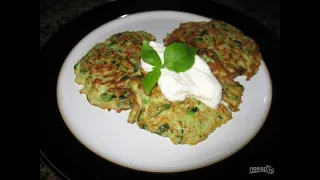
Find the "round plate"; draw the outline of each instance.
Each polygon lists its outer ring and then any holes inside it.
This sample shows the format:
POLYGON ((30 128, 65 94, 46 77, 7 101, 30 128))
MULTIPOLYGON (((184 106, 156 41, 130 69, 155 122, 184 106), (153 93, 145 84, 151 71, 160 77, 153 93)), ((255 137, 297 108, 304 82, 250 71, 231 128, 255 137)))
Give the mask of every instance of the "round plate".
MULTIPOLYGON (((144 12, 129 12, 122 14, 117 18, 111 15, 105 22, 99 21, 94 27, 101 26, 95 29, 81 30, 83 36, 72 36, 55 44, 50 43, 41 51, 46 57, 45 62, 49 61, 54 64, 55 71, 50 74, 55 83, 51 82, 45 87, 49 88, 45 96, 50 97, 44 102, 52 104, 45 106, 41 130, 48 130, 43 133, 50 137, 42 141, 50 141, 42 144, 41 151, 45 156, 60 156, 56 158, 67 158, 64 161, 77 166, 77 162, 68 162, 68 160, 78 161, 83 169, 86 163, 104 166, 99 167, 99 171, 95 170, 95 175, 99 176, 115 168, 137 173, 131 169, 154 172, 176 172, 197 169, 217 162, 235 153, 250 141, 260 129, 268 114, 272 99, 272 84, 267 66, 263 61, 258 72, 249 82, 243 77, 236 78, 245 88, 243 99, 239 112, 233 114, 233 119, 215 131, 204 141, 195 146, 185 145, 174 145, 169 139, 142 130, 135 124, 126 123, 129 111, 118 113, 114 111, 109 112, 89 104, 85 96, 78 93, 81 87, 74 82, 75 76, 73 69, 74 64, 97 43, 103 41, 113 34, 129 30, 144 30, 156 36, 158 42, 161 42, 164 37, 178 27, 180 23, 191 21, 206 21, 210 18, 219 19, 230 23, 238 27, 256 40, 260 47, 259 38, 241 28, 245 21, 234 23, 213 14, 206 14, 198 15, 191 12, 187 13, 185 9, 175 9, 175 11, 163 11, 148 9, 144 12), (64 52, 58 57, 55 64, 48 58, 54 51, 50 45, 58 47, 62 46, 61 50, 55 48, 55 53, 64 52), (49 147, 59 148, 54 145, 61 146, 59 151, 54 153, 47 148, 49 147), (68 47, 61 45, 70 39, 75 39, 68 47), (56 97, 53 98, 53 89, 56 90, 56 97), (73 157, 68 157, 71 153, 73 157), (121 166, 130 168, 120 168, 121 166)), ((86 17, 88 22, 95 17, 89 13, 86 17)), ((66 167, 58 163, 62 171, 69 172, 66 167)), ((114 3, 103 8, 111 8, 120 4, 114 3)), ((77 30, 85 25, 79 21, 77 30)), ((263 48, 261 48, 263 59, 269 61, 264 55, 263 48)), ((68 26, 62 33, 68 33, 68 26)), ((56 160, 49 158, 53 165, 56 160)), ((69 33, 73 30, 69 27, 69 33)))
POLYGON ((151 11, 131 15, 111 21, 96 29, 79 42, 67 57, 63 65, 58 79, 57 96, 59 107, 65 122, 74 135, 86 146, 94 152, 103 157, 113 162, 130 168, 147 171, 162 172, 172 172, 189 170, 199 168, 218 161, 232 154, 253 138, 262 125, 268 113, 271 102, 271 83, 268 70, 263 62, 258 72, 250 81, 246 81, 244 76, 236 79, 245 87, 239 112, 233 114, 233 119, 229 122, 216 130, 205 141, 200 143, 195 146, 185 145, 174 145, 168 138, 164 138, 160 136, 141 129, 135 124, 127 123, 129 111, 124 111, 120 113, 113 111, 110 112, 89 104, 84 94, 78 93, 82 87, 75 83, 74 65, 96 44, 105 40, 112 35, 124 31, 133 31, 144 30, 154 35, 158 42, 162 42, 164 38, 182 23, 190 21, 209 21, 210 19, 200 16, 192 14, 173 11, 151 11))

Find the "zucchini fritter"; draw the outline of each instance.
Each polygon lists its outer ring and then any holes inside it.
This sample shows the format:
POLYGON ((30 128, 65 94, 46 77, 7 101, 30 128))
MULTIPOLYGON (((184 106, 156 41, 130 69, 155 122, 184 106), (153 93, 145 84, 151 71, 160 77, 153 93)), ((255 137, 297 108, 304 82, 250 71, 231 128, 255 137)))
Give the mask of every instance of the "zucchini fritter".
POLYGON ((210 68, 214 75, 223 87, 222 91, 223 101, 224 101, 228 104, 228 108, 233 111, 235 112, 240 110, 239 107, 242 102, 242 97, 244 89, 244 87, 238 82, 233 79, 231 74, 226 70, 220 61, 216 60, 214 60, 214 55, 216 54, 212 54, 208 52, 202 51, 198 51, 198 55, 205 60, 210 68))
POLYGON ((166 46, 174 42, 180 42, 187 43, 201 50, 208 51, 215 54, 214 59, 221 61, 225 69, 229 71, 233 78, 242 75, 246 75, 248 80, 256 74, 260 65, 261 57, 260 49, 256 43, 253 39, 245 35, 242 31, 228 23, 222 21, 216 20, 212 20, 208 22, 193 22, 181 23, 179 27, 169 34, 167 36, 164 40, 166 46))
POLYGON ((142 70, 142 76, 138 78, 133 78, 129 84, 130 90, 130 104, 132 107, 128 120, 129 123, 137 123, 139 127, 162 136, 169 137, 174 144, 187 144, 194 145, 206 139, 214 130, 232 119, 232 111, 239 111, 239 107, 244 88, 240 83, 235 81, 227 70, 222 66, 221 62, 213 59, 214 54, 200 50, 197 54, 207 62, 211 70, 223 87, 223 93, 222 100, 227 103, 228 107, 222 103, 221 103, 217 109, 213 109, 194 98, 187 98, 181 102, 172 102, 167 100, 162 93, 158 85, 155 86, 151 92, 150 96, 146 95, 144 88, 141 81, 146 72, 142 70))
POLYGON ((141 75, 140 69, 140 54, 143 40, 155 40, 154 36, 144 31, 128 31, 116 34, 115 34, 105 41, 97 44, 83 57, 82 57, 74 67, 74 71, 76 75, 75 81, 79 84, 84 85, 80 92, 81 93, 85 93, 90 104, 109 110, 113 109, 118 111, 130 109, 128 97, 127 83, 132 77, 141 75))
POLYGON ((130 103, 132 107, 128 120, 129 123, 136 123, 141 128, 165 137, 169 137, 174 144, 187 144, 194 145, 206 139, 214 130, 232 119, 232 113, 221 103, 217 109, 212 109, 194 98, 187 98, 181 102, 172 102, 167 100, 162 93, 158 85, 155 86, 151 92, 150 96, 146 95, 141 79, 137 78, 132 78, 130 82, 130 103))

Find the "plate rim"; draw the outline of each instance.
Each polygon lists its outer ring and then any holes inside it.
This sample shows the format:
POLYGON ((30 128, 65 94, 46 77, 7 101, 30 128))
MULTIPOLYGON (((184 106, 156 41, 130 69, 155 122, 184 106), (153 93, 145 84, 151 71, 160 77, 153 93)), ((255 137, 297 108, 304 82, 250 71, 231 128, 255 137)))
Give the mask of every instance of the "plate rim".
MULTIPOLYGON (((263 70, 266 75, 267 79, 266 84, 268 88, 269 93, 267 98, 268 102, 266 103, 262 119, 258 128, 256 128, 253 134, 240 146, 232 151, 228 152, 228 154, 213 161, 209 163, 206 163, 196 167, 190 168, 184 168, 177 170, 175 169, 171 171, 155 170, 146 170, 141 168, 131 167, 125 165, 114 161, 106 157, 99 153, 92 147, 83 142, 73 130, 67 122, 68 121, 66 116, 63 112, 59 99, 59 83, 62 78, 61 72, 67 61, 71 56, 76 49, 82 44, 91 36, 102 29, 105 26, 109 24, 122 19, 122 17, 117 18, 106 22, 97 27, 88 33, 82 38, 73 47, 69 52, 62 65, 59 73, 58 78, 56 89, 57 102, 59 110, 64 122, 70 131, 78 140, 80 142, 88 149, 103 159, 123 167, 139 171, 157 173, 172 173, 188 171, 198 169, 215 164, 216 163, 228 158, 240 150, 244 147, 253 139, 263 126, 268 116, 271 107, 272 101, 272 82, 271 78, 270 73, 266 64, 262 58, 261 63, 259 67, 260 69, 265 68, 263 70)), ((187 15, 194 16, 198 16, 202 18, 206 18, 211 19, 205 16, 188 12, 171 10, 152 10, 150 11, 146 11, 130 14, 126 16, 140 15, 142 16, 146 14, 153 13, 174 13, 187 15)))

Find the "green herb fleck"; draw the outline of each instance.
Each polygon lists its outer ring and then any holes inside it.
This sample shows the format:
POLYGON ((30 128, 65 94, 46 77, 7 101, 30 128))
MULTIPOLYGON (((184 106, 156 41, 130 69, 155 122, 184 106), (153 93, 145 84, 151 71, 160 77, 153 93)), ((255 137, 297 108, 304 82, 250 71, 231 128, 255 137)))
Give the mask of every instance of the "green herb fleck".
POLYGON ((147 104, 151 101, 149 99, 143 99, 144 104, 147 104))
POLYGON ((133 39, 132 42, 133 45, 137 45, 139 42, 137 39, 133 39))
POLYGON ((241 48, 242 46, 242 42, 237 40, 232 41, 239 47, 241 48))
POLYGON ((104 92, 101 96, 101 99, 104 101, 108 102, 117 97, 114 95, 108 95, 105 93, 104 92))
POLYGON ((164 104, 161 109, 155 116, 159 115, 159 114, 165 110, 169 109, 171 106, 171 104, 164 104))
POLYGON ((140 67, 138 63, 135 63, 134 66, 134 72, 137 72, 138 71, 140 67))
POLYGON ((198 108, 196 107, 194 108, 193 108, 190 110, 194 113, 198 111, 198 108))
POLYGON ((227 95, 228 94, 226 90, 224 89, 222 89, 222 92, 227 95))
POLYGON ((122 34, 122 32, 115 34, 114 37, 120 37, 122 34))
POLYGON ((198 42, 202 41, 202 38, 194 38, 195 43, 196 42, 198 42))
POLYGON ((136 76, 135 77, 141 80, 145 77, 142 75, 138 75, 136 76))
POLYGON ((74 69, 78 69, 77 68, 80 63, 80 61, 79 61, 74 65, 74 69))
POLYGON ((181 139, 180 140, 180 141, 183 140, 183 136, 180 136, 178 135, 174 137, 181 139))
POLYGON ((169 125, 166 123, 162 125, 159 127, 160 132, 162 133, 168 130, 169 129, 170 129, 169 125))
POLYGON ((83 74, 87 74, 88 70, 84 68, 85 69, 81 69, 80 72, 83 74))
POLYGON ((233 100, 238 100, 238 96, 233 96, 233 100))
POLYGON ((157 131, 154 132, 152 132, 161 136, 162 134, 159 132, 155 132, 157 131))
POLYGON ((127 75, 123 76, 120 80, 120 81, 124 81, 130 78, 130 76, 127 75))
POLYGON ((127 99, 127 97, 123 95, 120 95, 119 98, 121 100, 127 99))
POLYGON ((139 123, 141 119, 142 108, 139 112, 137 120, 139 123))
POLYGON ((206 32, 206 30, 202 30, 204 31, 201 31, 200 36, 203 36, 206 32))

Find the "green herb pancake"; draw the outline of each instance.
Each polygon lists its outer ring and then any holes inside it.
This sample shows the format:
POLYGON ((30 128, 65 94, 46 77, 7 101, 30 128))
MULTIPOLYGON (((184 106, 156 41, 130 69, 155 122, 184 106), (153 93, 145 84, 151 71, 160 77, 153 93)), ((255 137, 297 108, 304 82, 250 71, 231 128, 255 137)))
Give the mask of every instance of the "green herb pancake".
POLYGON ((212 109, 194 98, 187 98, 181 102, 172 102, 167 100, 162 93, 158 85, 153 88, 150 95, 146 95, 141 79, 137 78, 133 78, 130 82, 130 103, 132 107, 128 120, 129 123, 136 123, 141 128, 165 137, 169 137, 174 144, 187 144, 194 145, 206 139, 214 130, 232 119, 232 115, 226 106, 221 103, 217 109, 212 109))
POLYGON ((159 86, 155 85, 148 97, 141 81, 147 72, 141 71, 143 76, 136 78, 131 79, 130 85, 130 104, 132 107, 128 120, 129 123, 137 123, 139 127, 162 136, 169 137, 174 144, 187 144, 194 145, 206 139, 214 130, 232 119, 232 111, 239 111, 239 105, 242 103, 241 98, 243 94, 244 88, 239 82, 234 81, 231 74, 223 66, 221 62, 213 59, 214 55, 204 50, 198 50, 197 54, 207 62, 211 70, 223 87, 222 94, 223 92, 222 101, 217 109, 213 109, 194 98, 187 98, 181 102, 172 102, 167 100, 162 93, 159 86))
POLYGON ((143 40, 151 41, 155 41, 155 37, 152 35, 144 31, 128 31, 115 34, 105 41, 97 44, 83 57, 80 59, 74 67, 74 71, 76 75, 75 81, 79 84, 83 85, 83 87, 80 91, 80 93, 85 93, 90 104, 97 106, 101 108, 110 110, 113 109, 119 112, 122 110, 130 109, 129 100, 128 83, 132 77, 141 75, 140 61, 142 44, 143 40))
POLYGON ((207 62, 207 63, 214 75, 223 87, 222 92, 222 97, 223 101, 227 103, 228 107, 230 110, 235 112, 240 110, 239 107, 242 102, 242 97, 244 89, 244 88, 239 82, 235 81, 230 73, 224 67, 220 61, 216 60, 214 60, 214 55, 209 52, 203 51, 198 51, 198 55, 207 62))
POLYGON ((246 75, 248 80, 255 75, 259 68, 261 59, 261 55, 259 47, 253 39, 245 35, 242 31, 228 23, 221 21, 216 20, 212 20, 208 22, 193 22, 181 23, 179 27, 169 34, 167 36, 164 40, 166 46, 174 42, 181 42, 186 43, 193 46, 197 48, 201 51, 205 51, 214 54, 213 59, 221 62, 223 66, 232 76, 232 78, 242 75, 246 75))

